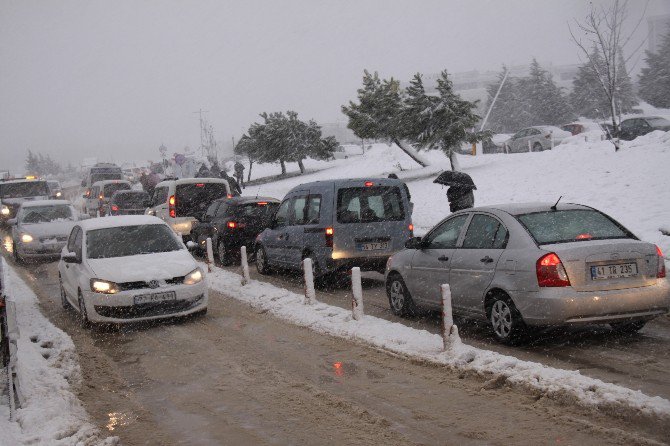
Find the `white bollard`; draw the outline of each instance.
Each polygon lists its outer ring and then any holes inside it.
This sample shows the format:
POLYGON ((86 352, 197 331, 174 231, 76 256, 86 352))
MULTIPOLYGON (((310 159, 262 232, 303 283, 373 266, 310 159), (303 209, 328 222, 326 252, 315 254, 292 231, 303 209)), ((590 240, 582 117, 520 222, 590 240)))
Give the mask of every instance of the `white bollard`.
POLYGON ((316 302, 315 290, 314 285, 314 279, 312 265, 312 258, 305 258, 303 261, 304 278, 305 286, 305 304, 311 305, 316 302))
POLYGON ((206 253, 207 257, 206 261, 208 266, 208 272, 212 272, 212 266, 214 262, 214 258, 211 238, 208 237, 206 240, 206 253))
POLYGON ((246 246, 242 246, 241 249, 241 263, 243 276, 242 285, 245 285, 250 282, 250 279, 248 262, 246 246))
POLYGON ((453 315, 452 308, 451 293, 449 284, 441 284, 442 310, 443 325, 442 329, 443 345, 444 350, 448 350, 451 346, 453 340, 452 335, 456 335, 453 338, 457 337, 457 328, 453 323, 453 315))
POLYGON ((352 291, 352 316, 354 320, 360 320, 364 317, 363 297, 362 293, 361 272, 359 267, 353 267, 351 271, 352 291))

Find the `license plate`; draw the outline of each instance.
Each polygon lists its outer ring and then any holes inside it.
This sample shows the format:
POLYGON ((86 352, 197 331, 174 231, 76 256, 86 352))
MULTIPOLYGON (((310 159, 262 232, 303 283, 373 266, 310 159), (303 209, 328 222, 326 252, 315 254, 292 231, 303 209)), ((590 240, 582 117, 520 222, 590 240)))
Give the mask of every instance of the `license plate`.
POLYGON ((622 278, 636 276, 638 273, 637 265, 634 261, 629 263, 611 264, 607 265, 591 266, 591 276, 592 280, 598 280, 622 278))
POLYGON ((359 245, 359 250, 364 251, 388 250, 389 246, 389 242, 371 242, 367 243, 363 243, 359 245))
POLYGON ((176 300, 176 294, 173 290, 172 292, 152 293, 154 294, 140 295, 134 296, 134 304, 140 304, 151 303, 167 301, 176 300))

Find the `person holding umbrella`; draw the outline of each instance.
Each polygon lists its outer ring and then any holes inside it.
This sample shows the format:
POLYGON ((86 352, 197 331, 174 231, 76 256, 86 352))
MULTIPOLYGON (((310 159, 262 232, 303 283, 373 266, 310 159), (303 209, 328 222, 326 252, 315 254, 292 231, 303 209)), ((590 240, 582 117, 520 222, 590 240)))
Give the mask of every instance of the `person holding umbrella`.
POLYGON ((455 212, 461 210, 470 208, 474 206, 474 197, 473 190, 477 189, 471 177, 464 172, 454 171, 444 171, 434 181, 434 183, 445 185, 450 187, 447 191, 447 196, 450 206, 450 211, 455 212))

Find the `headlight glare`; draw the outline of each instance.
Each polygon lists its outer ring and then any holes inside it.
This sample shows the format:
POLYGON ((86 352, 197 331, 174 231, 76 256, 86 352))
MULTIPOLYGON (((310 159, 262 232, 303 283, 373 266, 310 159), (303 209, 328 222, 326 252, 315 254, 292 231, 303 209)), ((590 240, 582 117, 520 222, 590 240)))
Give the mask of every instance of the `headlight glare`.
POLYGON ((10 213, 10 209, 6 206, 2 206, 1 210, 0 208, 0 213, 5 216, 8 216, 10 213))
POLYGON ((193 285, 199 283, 203 278, 203 274, 199 267, 197 268, 185 276, 183 283, 186 285, 193 285))
POLYGON ((90 284, 91 290, 98 293, 110 294, 114 294, 119 291, 118 286, 113 282, 103 280, 99 279, 91 279, 90 284))
POLYGON ((21 241, 25 243, 29 243, 33 241, 33 237, 29 234, 25 233, 21 235, 21 241))

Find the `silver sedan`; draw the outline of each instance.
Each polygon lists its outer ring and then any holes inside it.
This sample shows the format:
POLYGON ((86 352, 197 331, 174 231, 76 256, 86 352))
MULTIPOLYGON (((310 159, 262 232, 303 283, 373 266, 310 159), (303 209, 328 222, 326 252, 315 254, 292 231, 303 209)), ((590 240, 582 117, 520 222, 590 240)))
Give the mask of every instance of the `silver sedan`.
POLYGON ((539 326, 596 323, 608 323, 617 331, 633 332, 642 328, 648 320, 667 313, 670 306, 670 284, 667 279, 663 255, 657 246, 642 241, 612 218, 590 207, 573 204, 522 204, 473 208, 452 214, 429 231, 425 237, 409 239, 405 249, 389 258, 386 269, 386 287, 391 309, 397 315, 413 314, 418 306, 430 309, 439 309, 441 304, 440 285, 448 282, 450 286, 454 311, 469 316, 487 318, 498 341, 512 343, 522 338, 529 326, 539 326))

